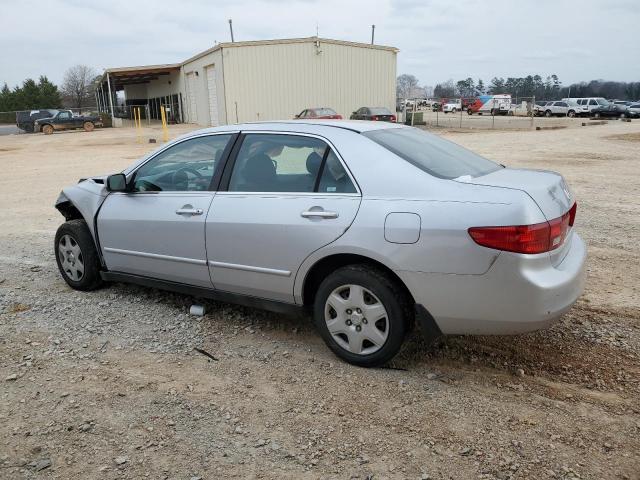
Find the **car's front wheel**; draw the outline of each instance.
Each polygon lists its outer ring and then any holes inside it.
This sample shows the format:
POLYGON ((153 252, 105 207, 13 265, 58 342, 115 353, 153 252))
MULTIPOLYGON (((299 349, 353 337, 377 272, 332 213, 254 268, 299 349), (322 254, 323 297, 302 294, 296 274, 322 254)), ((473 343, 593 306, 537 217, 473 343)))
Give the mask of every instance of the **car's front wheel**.
POLYGON ((42 131, 45 135, 49 135, 53 133, 54 131, 54 127, 48 124, 42 127, 42 131))
POLYGON ((57 230, 55 238, 55 252, 57 264, 60 272, 67 284, 75 289, 87 291, 98 288, 103 283, 100 274, 100 264, 96 247, 90 232, 84 220, 72 220, 64 223, 57 230))
POLYGON ((314 320, 323 338, 331 350, 339 357, 352 364, 365 367, 374 367, 384 364, 393 358, 401 347, 412 316, 411 301, 399 285, 383 271, 366 265, 351 265, 340 268, 328 276, 321 284, 316 295, 314 306, 314 320))

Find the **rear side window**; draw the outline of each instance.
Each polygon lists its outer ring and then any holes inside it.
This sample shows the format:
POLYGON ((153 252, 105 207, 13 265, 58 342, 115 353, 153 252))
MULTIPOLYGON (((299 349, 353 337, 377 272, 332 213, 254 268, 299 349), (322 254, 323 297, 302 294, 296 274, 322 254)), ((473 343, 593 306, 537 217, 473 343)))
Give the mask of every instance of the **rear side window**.
POLYGON ((316 191, 326 193, 355 193, 356 189, 336 155, 324 141, 311 137, 296 135, 272 134, 247 134, 237 155, 229 183, 228 191, 261 192, 286 192, 309 193, 316 191))
POLYGON ((501 166, 458 145, 434 135, 415 128, 391 128, 389 129, 375 130, 363 133, 363 135, 422 170, 438 178, 447 179, 453 179, 464 176, 478 177, 500 169, 501 166))

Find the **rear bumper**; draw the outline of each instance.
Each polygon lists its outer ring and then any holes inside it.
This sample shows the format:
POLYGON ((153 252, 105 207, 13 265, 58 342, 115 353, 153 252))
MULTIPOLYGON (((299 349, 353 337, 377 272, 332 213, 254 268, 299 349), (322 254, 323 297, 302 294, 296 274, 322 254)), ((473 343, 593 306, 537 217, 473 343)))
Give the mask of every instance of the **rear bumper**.
POLYGON ((465 275, 428 273, 401 271, 396 272, 405 283, 413 295, 416 302, 425 306, 443 334, 515 334, 540 329, 552 324, 573 305, 584 289, 587 250, 583 240, 573 231, 568 239, 571 243, 563 260, 554 267, 548 255, 521 255, 502 252, 488 272, 482 275, 465 275))

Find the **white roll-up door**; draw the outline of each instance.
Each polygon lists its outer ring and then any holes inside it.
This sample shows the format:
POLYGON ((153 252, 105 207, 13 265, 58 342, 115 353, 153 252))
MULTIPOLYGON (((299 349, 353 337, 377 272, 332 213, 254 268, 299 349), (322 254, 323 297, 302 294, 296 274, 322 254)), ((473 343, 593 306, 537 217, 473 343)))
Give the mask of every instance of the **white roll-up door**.
POLYGON ((190 123, 198 123, 197 108, 195 94, 195 77, 193 72, 191 72, 186 74, 187 82, 187 93, 189 105, 189 117, 190 123))
POLYGON ((210 126, 218 126, 219 124, 216 84, 215 73, 215 67, 213 65, 205 67, 205 68, 209 98, 210 126))

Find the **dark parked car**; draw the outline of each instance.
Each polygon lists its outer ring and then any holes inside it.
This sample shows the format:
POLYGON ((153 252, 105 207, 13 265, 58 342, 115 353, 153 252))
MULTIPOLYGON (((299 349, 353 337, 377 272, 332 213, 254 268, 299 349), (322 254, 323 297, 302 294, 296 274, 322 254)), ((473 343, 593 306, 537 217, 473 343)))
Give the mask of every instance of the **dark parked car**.
POLYGON ((352 113, 350 120, 360 120, 381 121, 396 122, 396 116, 390 111, 384 107, 363 107, 352 113))
POLYGON ((629 117, 633 117, 636 115, 630 111, 626 105, 620 105, 612 102, 605 106, 600 106, 596 108, 591 111, 591 116, 595 118, 608 117, 625 118, 629 117))
POLYGON ((102 119, 98 116, 74 116, 70 110, 51 110, 55 113, 51 116, 34 121, 34 131, 38 132, 42 132, 46 134, 51 134, 56 130, 63 130, 83 128, 86 131, 92 131, 97 126, 102 126, 102 119))
POLYGON ((301 113, 295 116, 296 119, 342 119, 342 116, 338 114, 335 110, 325 107, 320 108, 311 108, 303 110, 301 113))
POLYGON ((20 129, 28 133, 34 132, 34 124, 36 120, 50 117, 54 115, 58 111, 54 110, 44 109, 38 110, 29 110, 16 112, 16 126, 20 129))

